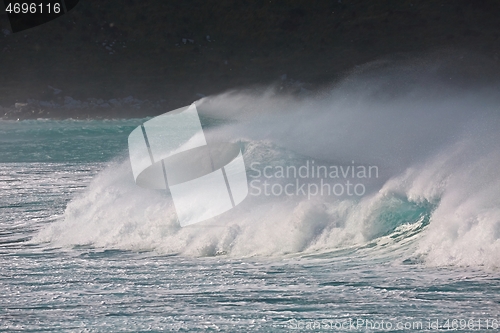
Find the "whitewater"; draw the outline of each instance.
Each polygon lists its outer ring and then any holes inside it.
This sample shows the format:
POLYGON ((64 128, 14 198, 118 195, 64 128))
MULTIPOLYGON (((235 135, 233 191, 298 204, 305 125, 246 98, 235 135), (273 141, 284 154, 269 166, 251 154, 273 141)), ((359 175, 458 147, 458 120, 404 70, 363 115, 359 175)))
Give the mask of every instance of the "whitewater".
POLYGON ((132 130, 150 118, 110 120, 38 120, 0 121, 0 184, 1 188, 0 251, 0 331, 98 332, 123 331, 360 331, 491 331, 500 329, 500 99, 497 84, 456 84, 443 75, 443 64, 389 63, 360 69, 331 87, 301 95, 280 93, 277 86, 227 92, 195 101, 208 139, 240 144, 250 183, 250 195, 236 208, 204 222, 180 228, 170 193, 136 186, 127 152, 127 137, 132 130), (363 186, 363 192, 332 192, 328 195, 289 195, 283 190, 288 183, 312 189, 331 188, 348 177, 363 186), (336 176, 316 177, 278 176, 279 170, 298 170, 305 165, 340 170, 336 176), (353 170, 377 170, 371 175, 358 173, 353 170))

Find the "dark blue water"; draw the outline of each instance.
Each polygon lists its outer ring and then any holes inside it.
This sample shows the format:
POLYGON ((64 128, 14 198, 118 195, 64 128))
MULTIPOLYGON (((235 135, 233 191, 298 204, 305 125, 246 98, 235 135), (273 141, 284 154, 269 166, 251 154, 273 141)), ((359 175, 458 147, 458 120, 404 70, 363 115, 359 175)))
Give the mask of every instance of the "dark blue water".
MULTIPOLYGON (((7 332, 109 332, 173 331, 282 332, 288 331, 395 332, 417 331, 428 332, 453 330, 463 332, 491 332, 500 330, 500 276, 498 272, 498 211, 481 204, 485 196, 479 192, 465 205, 452 205, 443 192, 425 195, 426 189, 403 190, 400 184, 418 183, 418 176, 389 181, 381 191, 362 199, 249 198, 239 209, 221 217, 216 224, 202 224, 180 229, 167 193, 135 188, 127 156, 127 136, 142 120, 76 121, 42 121, 0 122, 0 330, 7 332), (452 220, 455 207, 458 215, 469 209, 464 227, 432 227, 442 220, 452 220), (471 207, 479 207, 474 221, 471 207), (475 256, 479 247, 483 256, 475 256)), ((246 160, 285 160, 291 157, 267 142, 246 140, 244 144, 246 160)), ((437 168, 428 165, 427 178, 446 167, 446 163, 437 168)), ((457 198, 461 188, 454 189, 457 198)))

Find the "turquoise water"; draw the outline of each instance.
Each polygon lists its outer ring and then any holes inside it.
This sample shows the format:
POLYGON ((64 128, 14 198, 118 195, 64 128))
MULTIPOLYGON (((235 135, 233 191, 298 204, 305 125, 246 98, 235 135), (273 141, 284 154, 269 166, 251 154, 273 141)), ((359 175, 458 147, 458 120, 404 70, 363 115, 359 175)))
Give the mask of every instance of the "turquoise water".
MULTIPOLYGON (((498 244, 500 235, 494 153, 484 154, 480 164, 455 169, 460 164, 452 152, 419 168, 415 167, 368 185, 375 187, 363 198, 248 197, 242 205, 212 222, 181 228, 176 224, 175 211, 167 193, 136 188, 127 157, 127 136, 143 119, 124 120, 0 122, 0 185, 1 189, 0 248, 0 332, 106 332, 177 331, 277 332, 294 331, 375 332, 433 331, 454 329, 461 332, 500 330, 500 276, 498 272, 498 244), (478 173, 485 181, 472 183, 478 173), (440 190, 428 188, 427 184, 435 184, 440 190), (441 174, 447 168, 453 172, 441 174)), ((279 140, 262 140, 242 131, 229 128, 222 133, 240 132, 246 162, 304 164, 304 149, 296 153, 279 140)))

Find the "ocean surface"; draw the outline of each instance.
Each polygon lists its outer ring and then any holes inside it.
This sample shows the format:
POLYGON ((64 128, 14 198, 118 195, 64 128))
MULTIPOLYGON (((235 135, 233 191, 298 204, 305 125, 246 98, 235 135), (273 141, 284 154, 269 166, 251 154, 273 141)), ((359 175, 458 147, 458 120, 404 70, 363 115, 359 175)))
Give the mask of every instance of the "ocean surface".
POLYGON ((209 221, 180 228, 170 195, 164 191, 141 189, 134 183, 126 143, 129 133, 147 119, 107 120, 46 120, 0 121, 0 332, 207 332, 270 332, 303 331, 368 332, 500 331, 500 198, 499 105, 495 94, 488 90, 471 94, 440 93, 427 98, 415 91, 397 98, 358 92, 347 86, 321 98, 301 100, 263 95, 232 93, 200 101, 199 108, 207 135, 241 143, 249 180, 255 181, 250 194, 240 206, 209 221), (362 185, 363 195, 299 193, 284 195, 277 185, 345 182, 346 177, 279 177, 279 168, 309 166, 313 164, 333 167, 376 166, 377 175, 347 178, 362 185), (277 186, 269 195, 263 194, 265 180, 277 186))

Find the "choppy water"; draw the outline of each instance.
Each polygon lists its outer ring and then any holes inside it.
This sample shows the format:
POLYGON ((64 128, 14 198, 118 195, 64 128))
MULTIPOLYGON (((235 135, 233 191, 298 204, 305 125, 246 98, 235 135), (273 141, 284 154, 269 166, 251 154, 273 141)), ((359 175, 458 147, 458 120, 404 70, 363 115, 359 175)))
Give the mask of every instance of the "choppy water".
MULTIPOLYGON (((208 222, 180 229, 169 194, 135 186, 127 156, 127 135, 144 120, 59 121, 39 120, 0 123, 0 330, 8 332, 223 331, 343 331, 347 332, 418 331, 456 330, 461 331, 498 331, 500 324, 500 190, 498 138, 499 110, 496 95, 486 92, 422 99, 417 89, 408 96, 386 100, 367 93, 345 94, 353 87, 339 87, 328 97, 298 101, 291 98, 230 94, 202 101, 199 105, 209 133, 227 140, 241 140, 246 166, 257 161, 259 166, 301 166, 308 162, 342 165, 378 165, 380 177, 366 180, 366 195, 359 197, 250 196, 236 208, 208 222)), ((256 179, 254 170, 248 168, 249 178, 256 179)))

